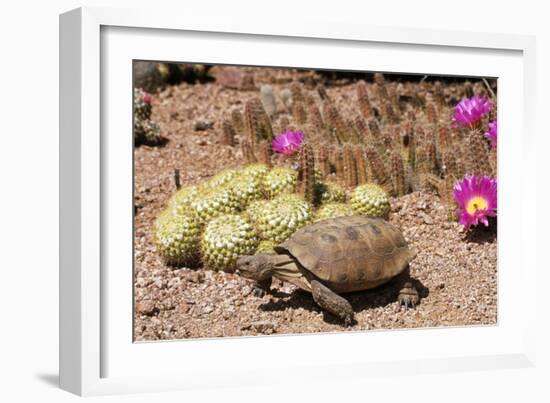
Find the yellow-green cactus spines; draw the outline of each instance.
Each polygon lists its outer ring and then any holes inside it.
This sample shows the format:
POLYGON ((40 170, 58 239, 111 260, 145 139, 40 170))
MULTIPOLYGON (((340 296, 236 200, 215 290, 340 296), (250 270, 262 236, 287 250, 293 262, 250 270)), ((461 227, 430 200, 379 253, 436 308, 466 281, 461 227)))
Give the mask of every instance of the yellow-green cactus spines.
POLYGON ((388 194, 379 186, 375 184, 369 183, 370 184, 361 185, 355 188, 351 197, 351 204, 353 208, 358 214, 376 217, 382 217, 386 219, 389 217, 390 207, 390 202, 388 194))
POLYGON ((298 229, 312 221, 313 216, 311 204, 304 200, 296 194, 283 194, 267 203, 259 215, 258 224, 260 235, 263 240, 270 240, 277 243, 284 241, 298 229))
POLYGON ((234 193, 232 189, 223 186, 216 188, 210 188, 204 185, 201 189, 199 194, 195 200, 191 202, 190 208, 195 211, 201 222, 205 224, 211 219, 223 214, 232 214, 238 212, 240 208, 239 200, 234 193))
POLYGON ((296 171, 288 168, 280 167, 275 167, 265 175, 263 182, 264 192, 267 198, 273 198, 281 194, 288 193, 292 193, 296 191, 297 179, 298 175, 296 171))
POLYGON ((155 231, 154 242, 158 252, 166 264, 176 266, 192 265, 196 264, 199 259, 200 243, 200 223, 197 217, 192 211, 188 210, 183 213, 177 213, 169 208, 160 214, 155 223, 155 231))
POLYGON ((240 256, 254 254, 260 241, 255 228, 242 216, 231 214, 220 216, 211 220, 207 225, 204 231, 201 242, 201 250, 204 263, 211 269, 232 272, 235 268, 236 261, 240 256))
POLYGON ((315 215, 315 222, 320 221, 326 219, 338 217, 358 215, 349 204, 342 203, 336 202, 332 202, 325 204, 318 209, 315 215))
POLYGON ((274 241, 264 240, 259 243, 257 248, 255 254, 266 254, 264 253, 272 254, 276 254, 276 253, 273 248, 277 245, 274 241))
POLYGON ((315 204, 317 205, 336 202, 342 203, 346 201, 346 194, 344 189, 339 185, 333 182, 317 182, 315 188, 315 204))

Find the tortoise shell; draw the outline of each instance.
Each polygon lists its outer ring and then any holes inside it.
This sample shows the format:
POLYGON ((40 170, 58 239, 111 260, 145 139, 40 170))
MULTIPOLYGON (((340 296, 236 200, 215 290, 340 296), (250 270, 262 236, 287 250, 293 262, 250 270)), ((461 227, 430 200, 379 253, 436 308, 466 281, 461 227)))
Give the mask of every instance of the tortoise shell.
POLYGON ((286 241, 274 248, 276 252, 287 254, 294 258, 304 271, 308 271, 335 291, 346 292, 372 288, 388 281, 405 270, 415 255, 410 251, 402 234, 395 226, 380 218, 374 218, 363 216, 348 216, 328 219, 303 227, 297 231, 286 241))

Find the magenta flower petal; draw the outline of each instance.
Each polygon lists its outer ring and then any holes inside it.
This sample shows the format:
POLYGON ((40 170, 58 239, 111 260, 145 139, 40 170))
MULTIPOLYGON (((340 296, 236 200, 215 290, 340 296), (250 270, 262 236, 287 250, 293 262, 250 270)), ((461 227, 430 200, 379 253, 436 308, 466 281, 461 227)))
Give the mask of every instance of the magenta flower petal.
POLYGON ((497 201, 497 181, 487 176, 478 177, 471 175, 467 175, 460 181, 456 182, 453 191, 453 196, 460 208, 454 212, 459 219, 459 223, 463 225, 468 229, 472 226, 477 226, 480 222, 486 226, 489 224, 487 217, 496 217, 497 201))
POLYGON ((493 105, 492 101, 488 100, 487 96, 480 97, 476 95, 471 98, 465 98, 456 105, 454 110, 453 121, 456 126, 475 126, 489 111, 493 105))
POLYGON ((296 132, 290 131, 286 131, 275 138, 272 142, 272 147, 274 151, 281 154, 290 155, 294 154, 300 147, 304 139, 304 133, 297 131, 296 132))
POLYGON ((497 122, 495 121, 493 122, 489 122, 488 125, 488 131, 484 133, 485 137, 490 140, 492 148, 495 149, 497 145, 497 122))

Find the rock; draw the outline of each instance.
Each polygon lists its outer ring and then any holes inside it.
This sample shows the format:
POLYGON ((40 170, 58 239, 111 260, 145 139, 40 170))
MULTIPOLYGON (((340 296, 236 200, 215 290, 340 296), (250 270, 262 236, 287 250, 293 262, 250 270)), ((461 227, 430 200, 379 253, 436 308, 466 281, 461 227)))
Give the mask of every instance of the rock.
POLYGON ((421 213, 419 214, 422 218, 425 224, 432 225, 434 221, 433 220, 430 216, 423 212, 419 212, 421 213))
POLYGON ((214 123, 212 121, 208 120, 198 120, 193 123, 193 130, 198 131, 202 131, 207 130, 213 127, 214 123))
POLYGON ((276 332, 276 325, 274 322, 266 321, 257 321, 249 324, 241 328, 241 330, 250 330, 255 331, 259 333, 266 334, 271 334, 276 332))
POLYGON ((137 313, 140 314, 148 316, 153 316, 159 313, 159 309, 156 307, 152 301, 147 300, 145 301, 137 302, 135 308, 137 313))
POLYGON ((193 271, 189 273, 188 273, 187 277, 188 281, 192 282, 193 283, 203 283, 204 281, 204 273, 199 271, 193 271))

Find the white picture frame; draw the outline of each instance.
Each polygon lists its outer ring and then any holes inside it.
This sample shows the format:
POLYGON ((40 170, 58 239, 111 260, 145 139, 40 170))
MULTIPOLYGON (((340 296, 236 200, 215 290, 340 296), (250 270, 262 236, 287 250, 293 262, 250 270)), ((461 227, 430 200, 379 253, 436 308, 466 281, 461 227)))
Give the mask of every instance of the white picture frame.
POLYGON ((203 19, 150 10, 115 10, 99 8, 80 8, 60 16, 60 386, 78 395, 89 395, 251 385, 312 380, 319 381, 371 375, 529 367, 535 365, 535 283, 527 280, 537 276, 534 247, 535 221, 523 219, 529 213, 520 192, 511 192, 513 184, 521 183, 525 190, 536 185, 534 125, 535 41, 529 36, 362 26, 307 20, 301 25, 283 25, 265 20, 203 19), (132 190, 131 143, 131 63, 132 59, 166 60, 217 63, 313 67, 491 76, 499 76, 499 132, 514 133, 499 143, 499 317, 497 326, 267 337, 195 340, 132 344, 131 321, 131 272, 109 268, 127 268, 131 260, 131 198, 132 190), (289 354, 285 360, 267 366, 256 358, 269 353, 277 356, 293 349, 312 358, 306 361, 289 354), (338 56, 326 61, 327 50, 338 56), (322 347, 326 354, 313 354, 322 347), (185 42, 185 52, 178 46, 185 42), (362 55, 376 56, 366 60, 362 55))

